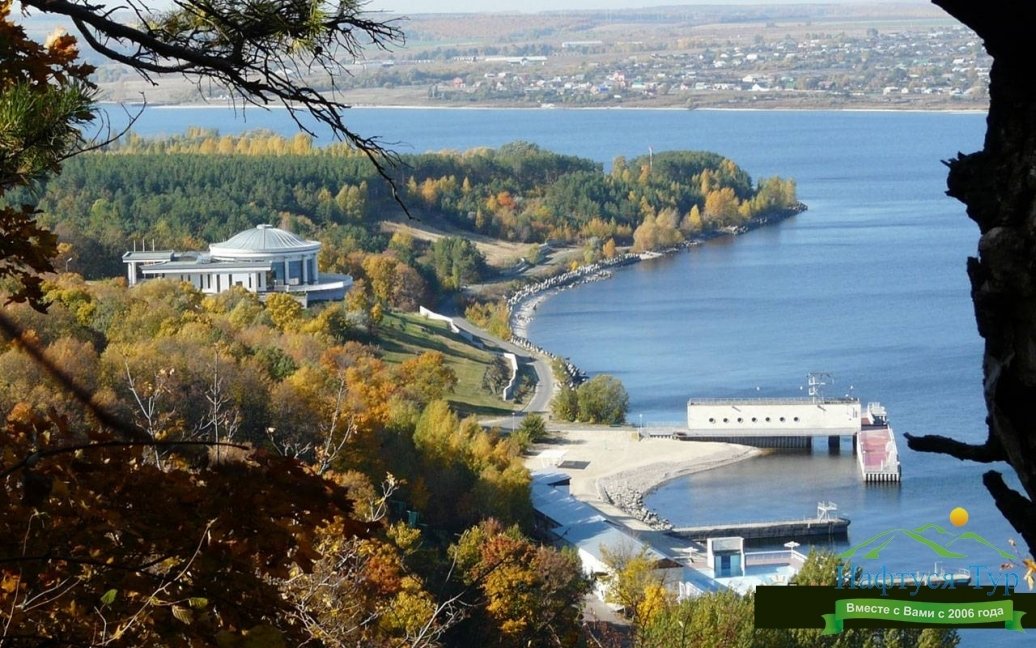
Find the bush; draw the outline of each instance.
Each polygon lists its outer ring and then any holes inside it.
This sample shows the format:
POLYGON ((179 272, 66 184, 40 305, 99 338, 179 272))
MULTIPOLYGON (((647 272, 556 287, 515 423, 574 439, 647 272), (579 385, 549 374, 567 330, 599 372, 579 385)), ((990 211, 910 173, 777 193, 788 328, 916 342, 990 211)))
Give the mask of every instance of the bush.
POLYGON ((600 374, 575 389, 565 387, 555 396, 552 406, 553 414, 561 420, 611 424, 620 424, 624 422, 629 405, 628 394, 619 380, 607 374, 600 374))

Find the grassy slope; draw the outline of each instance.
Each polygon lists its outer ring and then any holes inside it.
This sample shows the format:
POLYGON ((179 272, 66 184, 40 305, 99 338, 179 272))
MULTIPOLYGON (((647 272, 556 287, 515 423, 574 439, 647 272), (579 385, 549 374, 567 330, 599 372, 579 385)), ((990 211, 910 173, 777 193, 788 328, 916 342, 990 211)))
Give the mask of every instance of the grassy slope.
POLYGON ((482 376, 495 355, 491 350, 478 349, 459 336, 451 333, 444 322, 428 320, 414 314, 389 313, 384 318, 380 332, 378 343, 382 350, 382 358, 389 363, 396 364, 427 351, 438 351, 444 354, 447 363, 457 375, 458 383, 454 393, 448 400, 461 415, 473 414, 482 415, 507 415, 514 406, 482 388, 482 376))

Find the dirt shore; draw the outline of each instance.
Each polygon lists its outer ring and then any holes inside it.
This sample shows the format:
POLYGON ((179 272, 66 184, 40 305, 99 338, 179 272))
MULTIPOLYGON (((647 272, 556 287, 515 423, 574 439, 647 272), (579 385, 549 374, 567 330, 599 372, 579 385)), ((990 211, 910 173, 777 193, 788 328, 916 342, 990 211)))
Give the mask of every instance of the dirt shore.
POLYGON ((667 438, 639 438, 635 428, 588 427, 565 429, 553 433, 552 441, 537 446, 525 465, 531 470, 554 469, 570 476, 570 494, 613 516, 626 518, 627 514, 608 502, 603 494, 619 486, 646 494, 665 483, 685 475, 726 465, 756 456, 762 452, 758 448, 726 443, 681 441, 667 438))

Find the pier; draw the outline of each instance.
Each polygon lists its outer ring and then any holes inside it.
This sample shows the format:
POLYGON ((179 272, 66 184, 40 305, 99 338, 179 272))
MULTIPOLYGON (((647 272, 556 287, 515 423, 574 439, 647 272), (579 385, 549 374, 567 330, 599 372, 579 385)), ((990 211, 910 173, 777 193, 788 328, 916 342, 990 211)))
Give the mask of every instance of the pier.
MULTIPOLYGON (((893 430, 889 425, 864 425, 858 432, 844 435, 817 435, 817 437, 826 437, 829 451, 837 454, 842 447, 841 437, 850 435, 860 474, 865 483, 897 484, 901 479, 901 468, 898 455, 898 448, 893 430)), ((641 437, 670 438, 691 441, 708 441, 734 443, 762 448, 781 449, 812 449, 815 436, 802 433, 778 435, 759 435, 739 434, 733 431, 723 434, 712 433, 707 435, 690 433, 684 428, 674 425, 656 425, 639 428, 641 437)))
POLYGON ((865 483, 900 483, 901 471, 895 436, 888 422, 886 411, 879 403, 868 403, 865 409, 858 399, 847 396, 840 398, 825 398, 820 390, 831 376, 812 372, 808 376, 809 398, 691 398, 687 405, 687 424, 685 428, 649 432, 651 436, 668 436, 688 440, 719 441, 771 448, 812 448, 814 437, 827 437, 829 450, 834 454, 840 451, 842 437, 852 437, 853 449, 857 454, 860 473, 865 483))
POLYGON ((792 539, 807 540, 820 538, 826 540, 847 538, 850 519, 830 516, 827 511, 834 509, 833 505, 820 503, 817 517, 794 520, 722 524, 675 528, 667 532, 669 535, 699 541, 703 541, 711 537, 741 537, 747 541, 756 540, 770 540, 774 541, 792 539))
POLYGON ((863 427, 856 437, 858 467, 865 482, 872 483, 898 483, 901 478, 901 469, 898 457, 898 450, 892 430, 888 425, 863 427))

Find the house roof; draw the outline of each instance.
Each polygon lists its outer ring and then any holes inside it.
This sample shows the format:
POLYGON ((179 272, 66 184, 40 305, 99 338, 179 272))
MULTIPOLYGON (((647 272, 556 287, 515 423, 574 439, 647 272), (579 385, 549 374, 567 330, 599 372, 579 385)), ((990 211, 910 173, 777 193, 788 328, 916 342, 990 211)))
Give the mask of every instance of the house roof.
POLYGON ((141 261, 139 262, 169 261, 174 258, 176 253, 172 250, 161 250, 157 251, 126 251, 123 256, 124 263, 141 261))
POLYGON ((638 553, 643 549, 658 568, 677 568, 681 566, 603 516, 600 511, 591 505, 554 488, 548 484, 558 482, 558 472, 538 471, 533 475, 532 492, 532 502, 536 512, 554 523, 553 533, 561 540, 592 556, 599 561, 603 561, 603 551, 638 553))
POLYGON ((604 519, 599 511, 590 505, 545 484, 533 482, 532 501, 535 510, 559 527, 568 527, 604 519))

